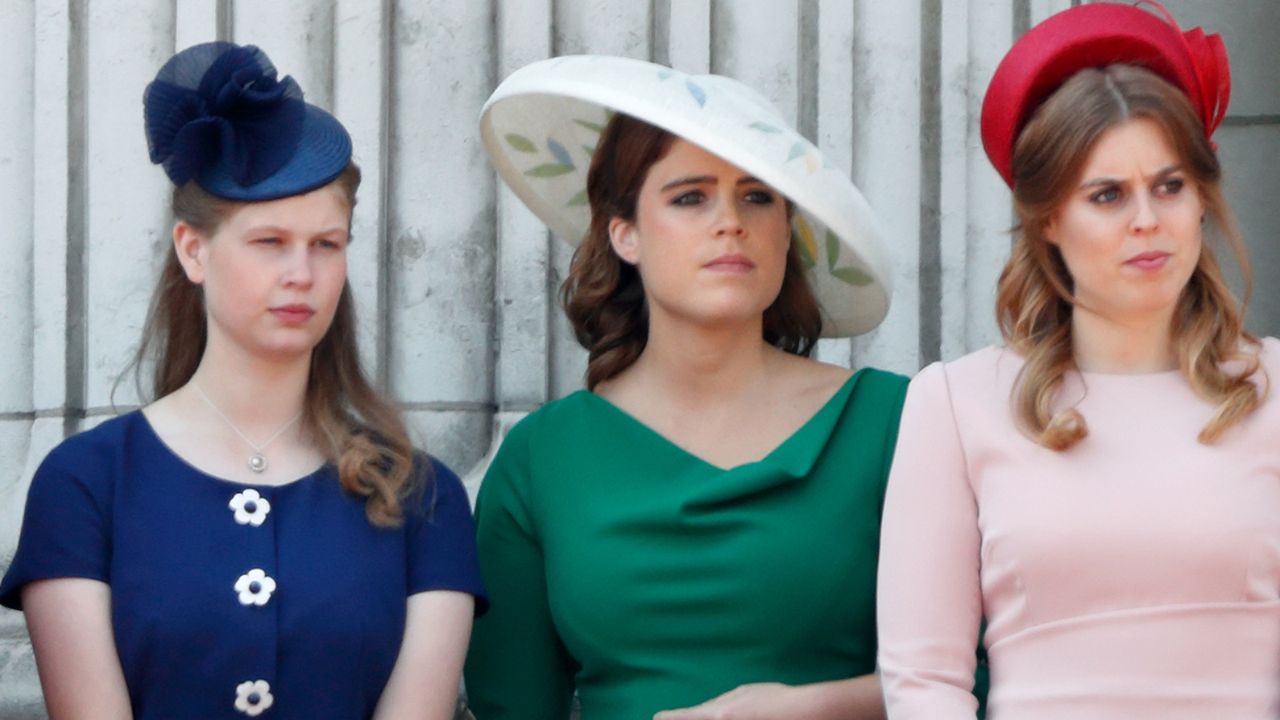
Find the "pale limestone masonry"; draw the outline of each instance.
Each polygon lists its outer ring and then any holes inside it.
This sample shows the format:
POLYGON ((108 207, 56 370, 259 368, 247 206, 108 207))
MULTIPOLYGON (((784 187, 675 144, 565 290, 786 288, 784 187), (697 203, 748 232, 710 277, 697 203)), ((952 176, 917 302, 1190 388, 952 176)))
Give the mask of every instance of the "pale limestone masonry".
MULTIPOLYGON (((466 476, 474 493, 485 458, 508 427, 539 404, 579 388, 584 361, 553 299, 570 253, 493 177, 475 131, 480 106, 497 81, 524 63, 555 54, 610 53, 668 62, 683 70, 729 73, 757 87, 854 178, 882 217, 896 265, 896 295, 884 328, 862 339, 823 342, 820 357, 841 364, 872 364, 908 373, 937 358, 953 358, 995 339, 991 306, 1011 222, 1008 193, 982 154, 976 119, 984 86, 1017 29, 1072 4, 1070 0, 461 0, 2 0, 0 9, 0 301, 0 571, 11 561, 28 480, 44 453, 66 435, 138 402, 131 385, 112 386, 136 342, 154 272, 168 240, 167 179, 147 161, 140 114, 142 87, 175 48, 220 37, 263 46, 281 69, 299 80, 311 101, 331 108, 352 132, 364 175, 349 268, 360 310, 362 348, 372 368, 389 385, 428 448, 466 476)), ((1229 175, 1228 190, 1255 254, 1254 330, 1280 332, 1280 242, 1280 86, 1275 76, 1280 5, 1272 0, 1165 0, 1184 25, 1206 24, 1226 37, 1235 69, 1232 114, 1217 136, 1229 175)), ((17 720, 45 717, 21 614, 0 611, 0 719, 17 720)))

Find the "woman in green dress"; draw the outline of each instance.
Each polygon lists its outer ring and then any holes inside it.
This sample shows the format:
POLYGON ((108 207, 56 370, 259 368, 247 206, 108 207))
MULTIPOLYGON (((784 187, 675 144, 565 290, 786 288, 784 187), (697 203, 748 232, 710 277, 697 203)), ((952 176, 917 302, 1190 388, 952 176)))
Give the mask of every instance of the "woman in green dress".
POLYGON ((869 369, 854 372, 808 358, 820 335, 851 335, 875 328, 887 311, 890 273, 871 212, 846 175, 830 166, 761 96, 727 77, 686 75, 661 66, 621 58, 569 57, 536 63, 513 74, 493 93, 482 117, 482 135, 499 173, 532 210, 578 248, 561 293, 569 320, 589 356, 585 390, 548 404, 512 428, 482 482, 477 511, 480 560, 493 605, 475 627, 465 680, 478 719, 566 719, 576 689, 584 720, 884 717, 875 664, 874 594, 881 505, 906 385, 902 376, 869 369))

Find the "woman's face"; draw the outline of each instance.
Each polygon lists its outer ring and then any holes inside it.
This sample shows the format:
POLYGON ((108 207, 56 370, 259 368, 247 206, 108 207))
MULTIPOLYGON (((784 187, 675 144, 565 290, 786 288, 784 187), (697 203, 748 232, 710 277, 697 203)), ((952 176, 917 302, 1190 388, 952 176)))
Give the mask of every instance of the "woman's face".
POLYGON ((332 184, 301 195, 270 201, 243 204, 226 218, 209 238, 182 222, 175 227, 175 245, 189 280, 203 286, 209 329, 209 344, 227 341, 248 354, 266 359, 287 360, 309 353, 329 330, 346 279, 346 249, 349 238, 350 205, 339 187, 332 184))
POLYGON ((677 138, 665 156, 651 167, 640 189, 634 223, 615 217, 609 227, 613 248, 623 260, 638 267, 651 316, 661 313, 703 325, 758 320, 778 296, 784 278, 790 239, 789 220, 785 200, 768 186, 720 158, 677 138))
POLYGON ((1200 258, 1203 204, 1197 188, 1159 124, 1140 118, 1115 126, 1102 135, 1090 151, 1080 180, 1046 227, 1044 236, 1058 248, 1072 277, 1078 304, 1116 322, 1138 321, 1172 311, 1200 258))

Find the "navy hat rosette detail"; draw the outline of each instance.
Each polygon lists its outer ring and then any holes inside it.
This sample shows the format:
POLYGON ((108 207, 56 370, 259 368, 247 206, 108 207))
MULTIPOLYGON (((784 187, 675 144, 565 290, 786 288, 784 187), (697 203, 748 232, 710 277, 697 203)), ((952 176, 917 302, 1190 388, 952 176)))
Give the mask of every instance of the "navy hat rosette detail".
POLYGON ((151 161, 162 165, 170 178, 178 187, 192 180, 213 195, 236 201, 264 201, 299 194, 323 186, 338 176, 351 160, 351 140, 345 129, 332 115, 304 101, 302 90, 290 76, 278 80, 275 67, 259 47, 213 42, 187 48, 170 59, 146 88, 143 100, 146 133, 151 161))

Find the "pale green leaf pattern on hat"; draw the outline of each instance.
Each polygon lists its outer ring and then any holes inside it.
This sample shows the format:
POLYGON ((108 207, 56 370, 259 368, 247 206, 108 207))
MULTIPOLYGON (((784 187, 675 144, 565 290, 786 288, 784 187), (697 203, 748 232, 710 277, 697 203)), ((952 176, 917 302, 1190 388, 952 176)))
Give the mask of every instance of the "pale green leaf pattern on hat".
POLYGON ((660 81, 668 79, 674 75, 674 71, 669 69, 663 69, 658 71, 658 77, 660 81))
POLYGON ((864 287, 872 284, 874 280, 869 274, 855 267, 845 267, 832 270, 831 274, 838 279, 850 285, 858 287, 864 287))
MULTIPOLYGON (((556 178, 575 172, 578 168, 567 147, 552 137, 546 137, 546 146, 550 162, 544 162, 524 171, 524 175, 533 178, 556 178)), ((534 154, 538 152, 538 146, 526 136, 516 133, 509 133, 504 136, 508 144, 514 149, 523 153, 534 154)), ((613 113, 606 110, 604 123, 578 118, 571 119, 573 123, 597 135, 602 133, 613 113)), ((585 191, 573 197, 566 203, 566 207, 586 205, 587 201, 585 191)), ((589 161, 594 155, 596 148, 592 145, 583 144, 579 146, 589 161)))
POLYGON ((527 138, 521 135, 514 133, 508 133, 504 138, 512 148, 523 153, 535 153, 537 149, 535 144, 527 138))
POLYGON ((825 242, 827 253, 827 263, 830 274, 837 279, 849 285, 857 287, 864 287, 872 284, 875 280, 870 274, 856 267, 836 267, 840 246, 839 240, 833 232, 828 229, 825 235, 825 242))
POLYGON ((773 134, 782 133, 781 129, 777 127, 761 121, 755 121, 748 126, 753 129, 767 133, 773 134))
MULTIPOLYGON (((562 176, 573 172, 577 169, 567 149, 555 139, 548 137, 546 141, 546 145, 553 162, 542 163, 523 172, 527 176, 537 178, 550 178, 562 176)), ((532 148, 531 152, 536 152, 537 148, 525 137, 512 133, 506 136, 509 143, 522 152, 530 152, 518 147, 515 143, 521 141, 527 144, 532 148), (513 141, 512 138, 519 138, 519 141, 513 141)))
POLYGON ((807 151, 807 147, 805 143, 801 141, 797 141, 792 145, 786 161, 789 162, 804 155, 807 151))
MULTIPOLYGON (((600 136, 604 131, 606 126, 603 124, 583 119, 573 119, 574 123, 600 136)), ((581 145, 581 147, 588 158, 593 158, 595 151, 595 145, 581 145)), ((605 117, 611 118, 613 113, 607 112, 605 117)))
POLYGON ((566 207, 574 207, 583 206, 588 204, 588 198, 587 189, 584 188, 577 193, 566 203, 566 207))
POLYGON ((547 178, 560 176, 570 173, 574 171, 574 166, 557 163, 544 163, 524 172, 526 176, 541 178, 547 178))

